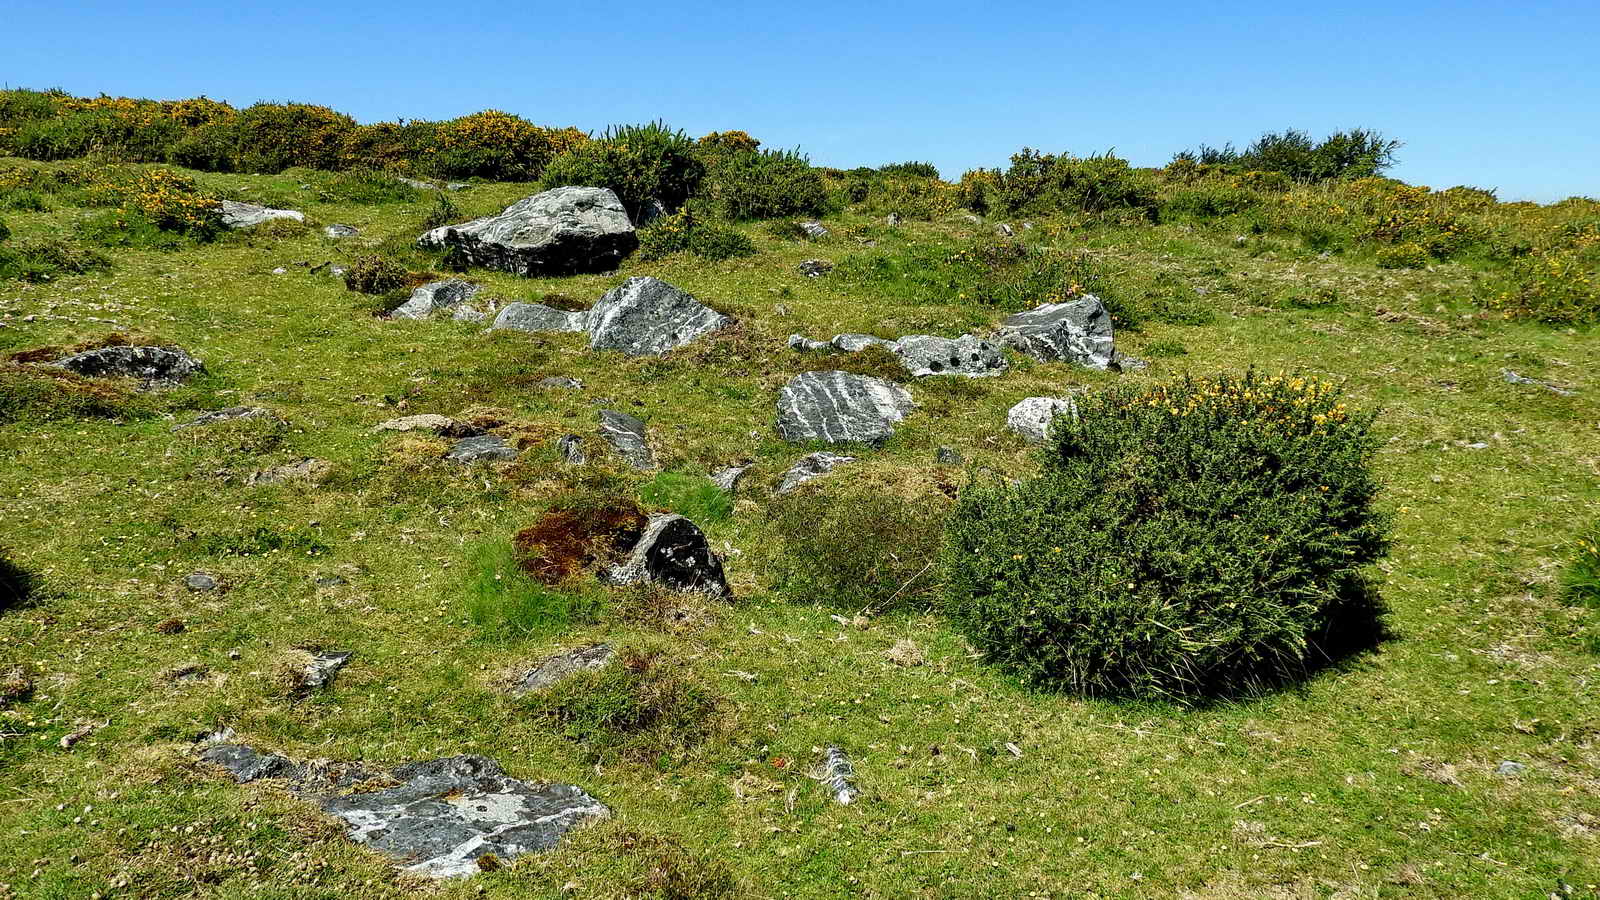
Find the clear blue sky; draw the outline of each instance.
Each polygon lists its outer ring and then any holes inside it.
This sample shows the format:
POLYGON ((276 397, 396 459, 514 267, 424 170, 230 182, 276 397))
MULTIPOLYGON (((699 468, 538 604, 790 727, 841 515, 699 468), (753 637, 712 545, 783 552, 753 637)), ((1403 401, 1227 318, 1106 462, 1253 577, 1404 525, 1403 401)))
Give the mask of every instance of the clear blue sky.
POLYGON ((1498 189, 1502 198, 1548 201, 1574 194, 1600 196, 1600 1, 1512 3, 1261 3, 889 2, 812 0, 759 4, 569 0, 560 3, 332 2, 207 3, 13 0, 5 5, 0 81, 16 86, 166 98, 203 94, 242 106, 259 99, 318 101, 364 120, 442 118, 495 106, 542 123, 598 130, 611 123, 663 119, 692 133, 742 127, 769 146, 800 147, 819 164, 846 166, 915 159, 933 161, 948 178, 978 165, 999 166, 1020 146, 1084 154, 1112 148, 1138 165, 1160 165, 1186 145, 1247 141, 1267 129, 1298 127, 1319 135, 1349 126, 1373 127, 1406 142, 1395 176, 1440 188, 1460 183, 1498 189))

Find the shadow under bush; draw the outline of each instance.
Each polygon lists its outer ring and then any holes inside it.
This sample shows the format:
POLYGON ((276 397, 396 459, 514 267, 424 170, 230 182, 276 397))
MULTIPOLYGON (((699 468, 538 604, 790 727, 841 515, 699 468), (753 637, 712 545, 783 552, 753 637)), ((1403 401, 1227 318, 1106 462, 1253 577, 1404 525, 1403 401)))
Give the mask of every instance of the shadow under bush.
POLYGON ((22 607, 30 600, 37 586, 33 576, 10 560, 4 549, 0 547, 0 612, 22 607))
POLYGON ((1364 568, 1387 553, 1390 516, 1375 509, 1373 415, 1348 411, 1333 386, 1312 380, 1251 374, 1182 379, 1148 388, 1124 387, 1080 400, 1077 416, 1057 419, 1040 475, 1015 485, 992 479, 968 485, 950 522, 943 554, 947 612, 978 649, 1031 683, 1089 695, 1179 700, 1247 695, 1294 680, 1381 640, 1381 607, 1364 579, 1364 568))

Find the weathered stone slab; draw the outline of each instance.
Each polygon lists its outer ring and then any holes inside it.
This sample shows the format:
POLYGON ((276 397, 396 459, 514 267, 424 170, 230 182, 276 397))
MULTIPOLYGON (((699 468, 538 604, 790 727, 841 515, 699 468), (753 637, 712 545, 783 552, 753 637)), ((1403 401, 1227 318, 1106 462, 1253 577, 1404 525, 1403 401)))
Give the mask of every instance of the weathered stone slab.
POLYGON ((834 454, 824 451, 808 454, 800 460, 786 472, 774 493, 778 495, 786 494, 815 479, 830 472, 839 465, 855 461, 856 457, 834 454))
POLYGON ((529 332, 587 332, 588 313, 584 311, 569 311, 556 309, 542 304, 518 302, 509 304, 502 308, 491 325, 491 330, 508 329, 529 332))
POLYGON ((415 288, 409 299, 390 313, 390 318, 414 320, 428 318, 438 311, 456 307, 469 301, 481 291, 481 285, 459 279, 449 279, 429 283, 415 288))
POLYGON ((202 414, 189 422, 173 426, 170 431, 177 432, 192 428, 208 426, 230 421, 257 419, 269 419, 282 424, 281 419, 266 408, 246 406, 237 406, 202 414))
POLYGON ((615 659, 615 652, 609 644, 602 643, 561 653, 545 658, 517 679, 511 690, 512 695, 519 696, 544 689, 579 672, 601 668, 615 659))
POLYGON ((603 574, 603 580, 612 584, 655 583, 680 591, 702 592, 721 597, 729 595, 721 559, 710 547, 705 535, 693 522, 682 516, 673 514, 658 514, 651 517, 644 533, 623 562, 613 566, 603 574))
POLYGON ((634 227, 617 195, 605 187, 558 187, 516 202, 498 214, 457 225, 447 225, 428 231, 419 240, 419 245, 430 248, 455 248, 472 264, 528 276, 552 276, 609 271, 639 245, 634 227))
POLYGON ((229 200, 222 200, 220 206, 220 210, 223 224, 230 229, 242 229, 256 226, 275 219, 286 219, 303 222, 305 217, 300 211, 275 209, 259 205, 229 200))
POLYGON ((178 347, 136 346, 111 346, 77 353, 55 361, 54 365, 87 377, 125 377, 138 378, 145 390, 176 386, 205 371, 203 362, 178 347))
POLYGON ((1066 361, 1103 371, 1113 363, 1114 337, 1111 316, 1099 299, 1092 295, 1085 295, 1073 301, 1046 305, 1008 317, 996 333, 996 339, 1042 361, 1066 361))
POLYGON ((703 335, 732 324, 732 319, 702 304, 688 293, 654 277, 633 277, 605 294, 589 312, 587 321, 591 350, 618 350, 630 356, 656 356, 685 345, 703 335))
POLYGON ((1007 428, 1030 442, 1041 443, 1048 438, 1050 426, 1058 415, 1076 415, 1076 405, 1069 399, 1046 397, 1028 397, 1015 405, 1008 411, 1007 428))
POLYGON ((882 442, 893 434, 893 427, 916 407, 911 395, 902 386, 882 379, 836 371, 805 372, 792 378, 780 391, 777 402, 777 427, 781 438, 791 442, 821 440, 829 443, 856 442, 874 444, 882 442))
POLYGON ((519 452, 499 436, 486 434, 464 438, 457 442, 446 455, 445 459, 456 463, 469 464, 480 461, 509 461, 517 458, 519 452))

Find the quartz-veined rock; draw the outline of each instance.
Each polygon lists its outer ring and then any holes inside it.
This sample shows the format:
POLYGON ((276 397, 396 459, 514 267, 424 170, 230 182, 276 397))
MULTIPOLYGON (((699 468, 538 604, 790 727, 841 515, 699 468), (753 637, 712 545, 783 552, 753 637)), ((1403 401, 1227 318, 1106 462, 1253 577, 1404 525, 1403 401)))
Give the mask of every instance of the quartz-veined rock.
POLYGON ((783 439, 792 442, 820 440, 830 443, 853 442, 877 444, 892 435, 894 426, 916 407, 910 393, 900 385, 882 379, 836 371, 815 371, 796 375, 781 389, 777 400, 778 432, 783 439))
POLYGON ((729 494, 736 493, 739 483, 751 467, 750 463, 744 463, 739 465, 724 467, 710 474, 709 478, 718 488, 729 494))
POLYGON ((627 414, 611 410, 601 410, 599 414, 600 434, 629 464, 638 469, 647 470, 654 468, 654 459, 648 444, 645 424, 640 420, 627 414))
POLYGON ((472 264, 528 276, 550 276, 609 271, 639 245, 634 226, 617 195, 607 188, 570 186, 557 188, 519 200, 498 214, 455 225, 448 225, 430 230, 419 239, 419 245, 433 249, 455 248, 472 264))
POLYGON ((1114 337, 1111 316, 1099 299, 1087 294, 1072 301, 1046 305, 1008 317, 996 333, 997 340, 1041 361, 1067 361, 1102 371, 1112 364, 1114 349, 1114 337))
POLYGON ((517 458, 519 452, 502 438, 495 435, 485 434, 460 439, 446 454, 444 458, 455 463, 468 464, 480 461, 509 461, 517 458))
POLYGON ((426 319, 437 311, 456 307, 469 301, 481 291, 481 285, 459 279, 450 279, 428 283, 415 288, 409 299, 390 313, 390 318, 403 319, 426 319))
POLYGON ((814 352, 828 351, 857 352, 868 347, 881 347, 894 354, 908 373, 915 377, 939 375, 959 375, 967 377, 987 377, 1002 374, 1008 367, 1001 346, 969 334, 953 339, 929 335, 909 335, 892 341, 866 334, 844 333, 826 342, 808 339, 798 334, 789 336, 788 345, 795 350, 814 352))
POLYGON ((704 305, 688 293, 654 277, 642 276, 628 279, 625 283, 607 292, 588 313, 587 323, 591 350, 618 350, 630 356, 658 355, 685 345, 703 335, 732 324, 732 319, 704 305))

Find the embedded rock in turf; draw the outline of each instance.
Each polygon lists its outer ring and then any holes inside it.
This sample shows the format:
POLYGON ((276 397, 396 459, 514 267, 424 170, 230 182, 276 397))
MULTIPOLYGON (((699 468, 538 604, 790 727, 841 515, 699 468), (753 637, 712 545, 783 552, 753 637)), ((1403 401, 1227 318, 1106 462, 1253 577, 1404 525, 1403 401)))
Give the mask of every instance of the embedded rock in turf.
POLYGON ((777 402, 777 427, 781 438, 791 442, 821 440, 829 443, 856 442, 871 444, 881 443, 893 434, 893 425, 901 421, 915 406, 910 393, 899 385, 882 379, 836 371, 805 372, 794 377, 780 390, 777 402))
POLYGON ((797 334, 789 338, 788 345, 795 350, 812 352, 831 350, 846 352, 857 352, 871 346, 883 347, 895 355, 902 366, 912 377, 925 377, 935 375, 959 375, 967 377, 985 377, 1001 375, 1006 369, 1007 364, 1000 346, 969 334, 953 339, 927 335, 910 335, 891 341, 865 334, 847 333, 835 336, 831 341, 816 341, 797 334))
POLYGON ((799 227, 809 239, 819 239, 828 235, 830 231, 818 222, 802 222, 799 227))
POLYGON ((602 643, 549 656, 518 678, 511 690, 512 695, 519 696, 546 688, 578 672, 601 668, 610 662, 617 654, 609 644, 602 643))
POLYGON ((359 230, 352 226, 341 224, 334 224, 326 226, 323 230, 326 237, 337 239, 353 236, 359 234, 359 230))
POLYGON ((644 582, 659 584, 680 591, 699 591, 723 598, 729 594, 720 557, 713 551, 701 529, 685 517, 674 514, 658 514, 651 517, 645 531, 624 561, 603 573, 603 580, 609 583, 622 585, 644 582))
POLYGON ((207 426, 229 421, 264 418, 282 424, 282 420, 265 408, 257 407, 237 406, 202 414, 189 422, 173 426, 170 431, 177 432, 191 428, 207 426))
POLYGON ((610 410, 600 410, 599 415, 601 436, 632 466, 642 471, 654 468, 653 456, 648 445, 645 426, 642 421, 626 414, 610 410))
POLYGON ((783 495, 820 476, 830 472, 839 465, 855 461, 856 457, 834 454, 824 451, 810 454, 800 460, 786 472, 774 494, 783 495))
POLYGON ((510 446, 500 437, 493 435, 479 435, 459 440, 446 455, 446 459, 457 463, 468 464, 479 461, 507 461, 516 459, 518 451, 510 446))
POLYGON ((301 692, 307 692, 327 686, 332 680, 334 676, 348 661, 353 655, 353 651, 317 651, 311 653, 300 677, 299 688, 301 692))
POLYGON ((587 332, 588 313, 584 311, 569 311, 556 309, 542 304, 518 302, 509 304, 500 311, 490 328, 494 330, 506 329, 530 332, 587 332))
POLYGON ((751 467, 748 462, 740 465, 724 467, 711 474, 709 478, 718 488, 731 495, 735 493, 741 480, 751 467))
POLYGON ((582 465, 587 463, 587 456, 582 447, 582 438, 577 435, 568 434, 558 439, 557 448, 564 462, 570 465, 582 465))
POLYGON ((799 264, 798 269, 799 273, 807 277, 814 278, 821 277, 832 271, 834 264, 828 261, 819 259, 810 259, 799 264))
POLYGON ((605 294, 589 312, 587 322, 591 350, 618 350, 630 356, 655 356, 683 346, 703 335, 720 329, 732 323, 731 319, 702 304, 688 293, 654 277, 633 277, 605 294))
POLYGON ((459 438, 472 437, 481 434, 481 430, 469 424, 439 414, 420 414, 388 420, 373 427, 373 432, 388 431, 405 433, 415 431, 430 431, 441 436, 459 438))
POLYGON ((279 484, 293 482, 317 483, 325 479, 332 469, 332 464, 325 460, 307 457, 291 463, 251 473, 247 480, 248 485, 279 484))
POLYGON ((519 200, 500 213, 461 224, 441 226, 423 234, 418 245, 433 249, 456 248, 470 264, 527 276, 552 276, 611 271, 639 245, 635 230, 621 202, 612 191, 603 187, 560 187, 519 200))
POLYGON ((471 754, 400 766, 389 774, 398 785, 380 790, 335 796, 329 792, 373 777, 358 766, 340 777, 238 744, 216 744, 202 751, 201 758, 228 771, 240 784, 266 778, 285 779, 293 792, 316 801, 323 811, 344 821, 349 840, 368 845, 394 859, 405 872, 436 878, 466 877, 491 866, 482 860, 490 856, 494 862, 509 862, 526 853, 552 849, 573 828, 609 817, 611 810, 582 789, 572 784, 536 784, 509 777, 493 760, 471 754))
POLYGON ((415 288, 409 299, 390 313, 390 318, 414 320, 428 318, 436 311, 452 308, 464 303, 480 292, 482 286, 459 279, 450 279, 428 283, 415 288))
POLYGON ((1008 411, 1007 428, 1030 442, 1041 443, 1047 439, 1051 424, 1059 414, 1076 415, 1076 405, 1069 399, 1046 397, 1028 397, 1015 405, 1008 411))
POLYGON ((259 205, 228 200, 222 200, 220 208, 223 224, 230 229, 240 229, 252 227, 276 219, 289 219, 300 222, 304 221, 304 214, 298 211, 275 209, 259 205))
POLYGON ((1105 370, 1112 364, 1114 338, 1111 316, 1099 299, 1092 295, 1085 295, 1073 301, 1046 305, 1008 317, 995 334, 998 340, 1042 361, 1068 361, 1094 369, 1105 370))
POLYGON ((87 377, 129 377, 139 379, 144 389, 174 387, 205 371, 203 363, 180 348, 149 346, 111 346, 82 352, 54 361, 54 365, 87 377))

